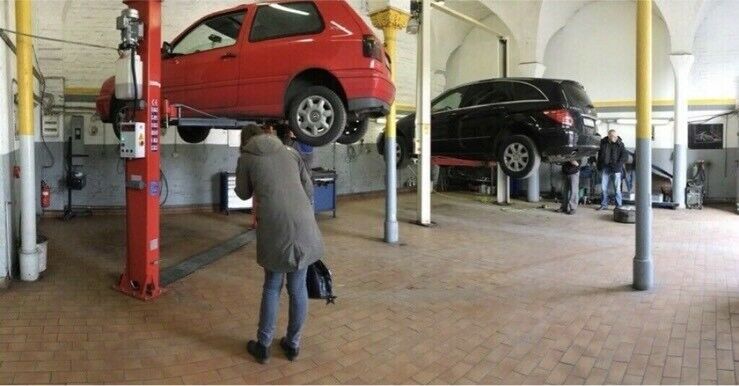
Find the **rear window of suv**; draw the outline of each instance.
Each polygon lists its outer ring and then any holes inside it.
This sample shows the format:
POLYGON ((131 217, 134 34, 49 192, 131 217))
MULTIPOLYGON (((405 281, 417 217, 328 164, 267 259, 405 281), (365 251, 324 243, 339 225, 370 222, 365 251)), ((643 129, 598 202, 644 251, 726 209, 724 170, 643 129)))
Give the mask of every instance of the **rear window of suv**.
POLYGON ((592 102, 585 91, 585 89, 581 86, 579 84, 567 82, 563 82, 562 87, 569 105, 574 107, 583 108, 593 108, 592 102))
POLYGON ((254 42, 291 36, 317 33, 322 31, 324 27, 323 21, 314 3, 308 2, 280 3, 272 3, 258 6, 250 35, 250 41, 254 42))

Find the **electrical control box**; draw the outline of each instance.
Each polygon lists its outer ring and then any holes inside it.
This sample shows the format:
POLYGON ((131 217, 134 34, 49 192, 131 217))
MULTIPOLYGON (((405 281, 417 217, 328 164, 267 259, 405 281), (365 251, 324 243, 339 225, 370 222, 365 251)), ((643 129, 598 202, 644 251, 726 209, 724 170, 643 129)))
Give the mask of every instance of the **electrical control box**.
POLYGON ((120 122, 120 129, 121 136, 120 141, 120 154, 121 158, 133 159, 144 158, 145 156, 146 143, 145 132, 145 124, 142 122, 120 122))
MULTIPOLYGON (((72 154, 79 155, 85 155, 85 117, 81 115, 72 115, 69 119, 68 134, 67 132, 68 137, 71 137, 72 145, 72 154)), ((75 161, 82 161, 80 159, 75 161)))

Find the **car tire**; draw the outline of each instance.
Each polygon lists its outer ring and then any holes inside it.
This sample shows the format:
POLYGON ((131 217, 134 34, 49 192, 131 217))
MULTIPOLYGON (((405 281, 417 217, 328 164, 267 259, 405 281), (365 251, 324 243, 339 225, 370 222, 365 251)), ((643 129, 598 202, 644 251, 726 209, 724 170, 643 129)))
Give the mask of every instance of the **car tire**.
POLYGON ((201 129, 201 128, 178 127, 177 130, 179 135, 185 142, 193 144, 200 143, 204 141, 209 136, 210 128, 201 129))
POLYGON ((503 139, 499 147, 498 156, 498 163, 504 173, 508 176, 513 178, 522 179, 528 178, 533 172, 539 168, 541 161, 541 157, 533 140, 527 136, 523 135, 513 135, 503 139))
POLYGON ((290 104, 288 118, 291 130, 299 142, 312 146, 322 146, 333 142, 342 134, 347 122, 347 116, 346 109, 342 100, 333 90, 323 86, 312 86, 297 94, 290 104))
POLYGON ((369 118, 365 118, 360 120, 356 121, 349 122, 343 132, 336 141, 341 144, 349 145, 357 142, 363 138, 367 132, 369 127, 369 118))
POLYGON ((622 223, 629 223, 633 224, 636 220, 636 216, 635 207, 631 206, 622 206, 622 207, 614 209, 614 221, 622 223))
MULTIPOLYGON (((396 136, 396 168, 400 169, 403 168, 409 164, 411 159, 410 149, 410 145, 406 139, 401 135, 396 136)), ((385 143, 385 136, 381 134, 378 140, 377 147, 378 145, 378 151, 383 157, 385 160, 385 153, 384 149, 385 143)))

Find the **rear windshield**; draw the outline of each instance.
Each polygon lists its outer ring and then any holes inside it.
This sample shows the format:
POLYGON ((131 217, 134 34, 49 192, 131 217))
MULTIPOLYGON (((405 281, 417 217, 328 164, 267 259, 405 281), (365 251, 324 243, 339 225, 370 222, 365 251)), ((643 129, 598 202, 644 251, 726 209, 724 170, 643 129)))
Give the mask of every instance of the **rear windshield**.
POLYGON ((578 84, 575 83, 563 82, 562 85, 565 95, 569 105, 573 107, 586 108, 593 108, 592 102, 586 93, 584 88, 578 84))

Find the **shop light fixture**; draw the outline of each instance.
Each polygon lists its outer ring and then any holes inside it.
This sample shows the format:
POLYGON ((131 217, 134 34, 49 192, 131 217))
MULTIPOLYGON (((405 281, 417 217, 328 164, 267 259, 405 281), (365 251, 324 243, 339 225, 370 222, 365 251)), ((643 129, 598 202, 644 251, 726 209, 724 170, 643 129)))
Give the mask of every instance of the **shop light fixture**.
MULTIPOLYGON (((638 121, 634 118, 620 118, 616 120, 616 124, 623 125, 636 125, 638 121)), ((651 125, 656 126, 666 125, 670 123, 672 121, 669 119, 652 119, 651 121, 651 125)))

